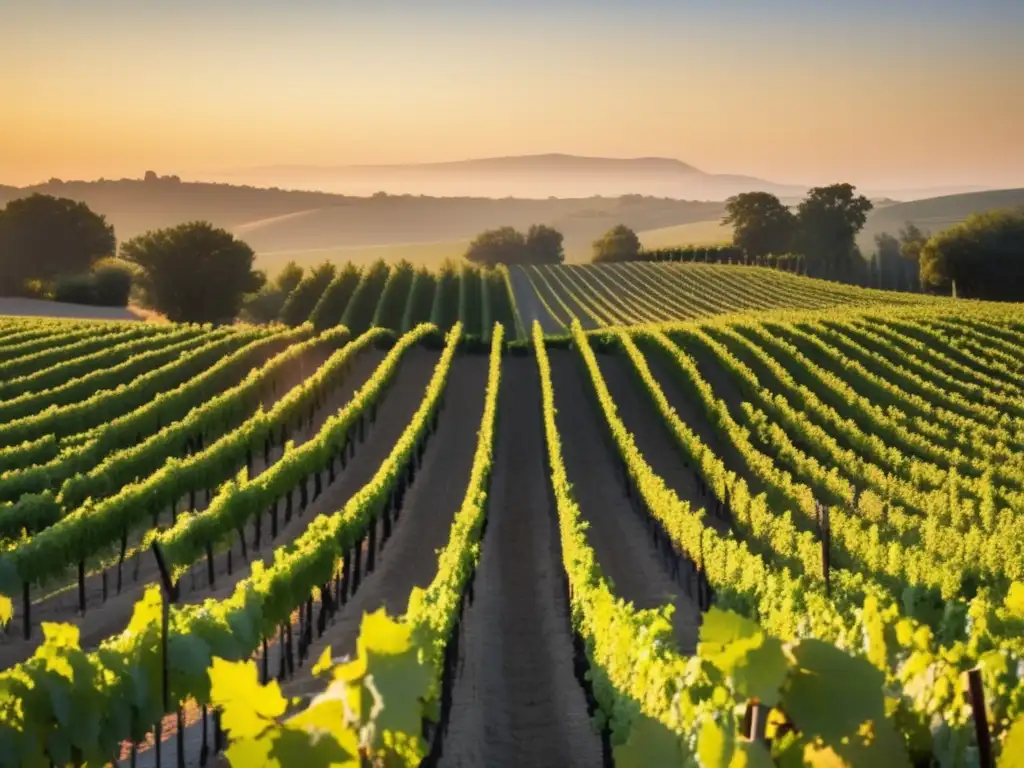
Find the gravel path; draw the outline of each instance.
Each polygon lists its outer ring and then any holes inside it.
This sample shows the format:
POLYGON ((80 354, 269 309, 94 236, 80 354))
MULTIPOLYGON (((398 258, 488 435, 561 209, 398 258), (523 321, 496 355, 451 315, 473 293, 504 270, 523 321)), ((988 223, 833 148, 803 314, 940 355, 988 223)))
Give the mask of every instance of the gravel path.
POLYGON ((589 721, 584 694, 574 675, 572 641, 555 513, 549 506, 546 489, 539 381, 533 358, 505 358, 499 408, 499 420, 488 524, 474 588, 474 600, 464 613, 458 672, 454 687, 450 725, 441 762, 443 768, 488 766, 493 768, 601 766, 601 744, 589 721))
POLYGON ((611 583, 615 594, 642 609, 670 603, 674 605, 673 626, 676 639, 682 652, 690 652, 695 648, 700 621, 700 611, 666 567, 653 541, 646 523, 634 509, 623 490, 619 463, 603 433, 602 416, 594 402, 575 350, 549 350, 556 404, 558 429, 564 440, 564 456, 567 472, 583 517, 589 524, 587 535, 602 570, 611 583))

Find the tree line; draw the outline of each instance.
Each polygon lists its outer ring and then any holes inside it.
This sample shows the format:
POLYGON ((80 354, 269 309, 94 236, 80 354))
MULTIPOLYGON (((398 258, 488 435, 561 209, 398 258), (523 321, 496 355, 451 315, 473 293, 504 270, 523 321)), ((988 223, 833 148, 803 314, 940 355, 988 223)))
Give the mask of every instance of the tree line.
MULTIPOLYGON (((0 295, 31 296, 78 303, 125 307, 134 294, 142 304, 161 313, 173 321, 210 322, 231 322, 238 314, 245 296, 259 291, 266 283, 266 275, 253 269, 255 254, 251 248, 228 232, 202 220, 148 232, 122 243, 118 249, 114 229, 106 220, 83 203, 41 194, 35 194, 9 202, 0 212, 0 295)), ((286 282, 294 276, 284 275, 286 282)))
POLYGON ((855 241, 873 205, 849 183, 813 188, 794 211, 770 193, 754 192, 735 196, 727 202, 723 224, 733 226, 733 243, 748 255, 756 257, 793 253, 802 260, 807 275, 869 286, 910 291, 921 290, 962 297, 995 300, 1024 300, 1024 209, 987 212, 970 216, 967 220, 931 237, 909 221, 897 236, 885 233, 875 236, 876 254, 865 259, 855 241))

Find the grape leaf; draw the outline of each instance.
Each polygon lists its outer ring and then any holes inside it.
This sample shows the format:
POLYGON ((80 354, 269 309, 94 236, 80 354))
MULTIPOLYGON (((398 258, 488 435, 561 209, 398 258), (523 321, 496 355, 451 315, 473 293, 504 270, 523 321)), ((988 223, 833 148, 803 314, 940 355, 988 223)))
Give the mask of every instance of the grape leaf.
POLYGON ((680 737, 662 723, 641 713, 631 724, 627 741, 614 747, 614 764, 619 768, 648 768, 652 766, 673 766, 682 764, 682 750, 680 737))
POLYGON ((287 704, 276 681, 264 686, 259 685, 256 665, 253 661, 231 662, 215 657, 210 671, 211 687, 211 700, 214 705, 222 708, 224 712, 222 723, 225 730, 229 731, 235 740, 260 736, 274 720, 285 712, 287 704))
POLYGON ((885 675, 865 659, 854 657, 835 647, 819 640, 804 640, 791 651, 796 667, 791 674, 783 693, 782 706, 800 731, 805 764, 822 766, 841 765, 855 766, 868 765, 909 766, 905 745, 886 717, 883 690, 885 675))
POLYGON ((1002 748, 1002 753, 998 762, 998 768, 1024 768, 1024 715, 1015 720, 1005 737, 1002 748))
MULTIPOLYGON (((380 712, 375 713, 376 734, 387 730, 411 734, 417 734, 421 728, 422 707, 421 700, 425 697, 432 678, 430 669, 418 661, 418 649, 412 641, 412 632, 409 626, 389 618, 383 608, 375 612, 364 615, 357 644, 359 657, 365 660, 364 686, 379 695, 380 712)), ((367 713, 362 711, 361 718, 365 723, 367 713)))
POLYGON ((768 706, 774 706, 779 700, 779 689, 786 677, 788 664, 780 642, 775 638, 768 636, 757 624, 737 614, 712 607, 705 615, 700 631, 699 655, 732 679, 735 690, 741 697, 755 699, 768 706))

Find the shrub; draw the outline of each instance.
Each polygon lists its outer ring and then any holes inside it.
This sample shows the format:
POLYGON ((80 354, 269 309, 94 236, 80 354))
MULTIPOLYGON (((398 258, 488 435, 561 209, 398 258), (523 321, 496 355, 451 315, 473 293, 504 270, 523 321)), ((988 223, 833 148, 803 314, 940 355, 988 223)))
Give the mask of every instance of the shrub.
POLYGON ((55 279, 53 289, 53 299, 58 302, 92 305, 96 303, 96 288, 94 279, 91 274, 71 274, 59 276, 55 279))

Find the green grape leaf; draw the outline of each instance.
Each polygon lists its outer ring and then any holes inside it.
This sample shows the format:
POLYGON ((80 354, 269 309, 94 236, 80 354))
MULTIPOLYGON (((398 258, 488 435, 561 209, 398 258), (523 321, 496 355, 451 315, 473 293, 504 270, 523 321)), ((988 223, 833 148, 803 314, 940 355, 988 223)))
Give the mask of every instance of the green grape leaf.
POLYGON ((732 679, 735 690, 741 697, 755 699, 768 706, 774 706, 779 700, 779 689, 786 677, 788 664, 780 642, 775 638, 768 636, 757 624, 735 613, 712 607, 705 615, 700 631, 699 655, 732 679))
POLYGON ((680 737, 662 723, 641 713, 631 724, 627 741, 613 748, 614 764, 619 768, 650 768, 650 766, 670 766, 681 765, 683 755, 680 737))
POLYGON ((804 640, 791 651, 796 666, 783 692, 782 706, 800 732, 804 764, 820 766, 849 766, 872 765, 901 766, 909 765, 906 747, 886 717, 883 690, 885 675, 865 659, 854 657, 827 643, 817 640, 804 640))
POLYGON ((771 754, 766 744, 739 739, 736 743, 736 751, 728 768, 775 768, 771 754))
MULTIPOLYGON (((409 626, 389 618, 383 608, 375 612, 364 616, 357 645, 359 657, 365 660, 364 686, 379 698, 373 718, 377 735, 386 730, 416 735, 421 727, 422 701, 425 697, 432 679, 431 670, 419 662, 417 648, 412 639, 412 632, 409 626)), ((365 723, 368 718, 364 710, 360 719, 365 723)))
POLYGON ((998 768, 1024 768, 1024 715, 1016 719, 1007 733, 1003 742, 1002 751, 998 764, 998 768))
POLYGON ((237 739, 233 738, 224 753, 225 757, 233 768, 249 768, 272 765, 271 760, 271 751, 273 744, 269 738, 255 738, 237 739))
POLYGON ((730 768, 736 750, 737 744, 735 724, 731 717, 725 719, 728 729, 711 717, 707 717, 701 725, 698 736, 697 748, 699 763, 703 768, 730 768))
POLYGON ((308 766, 312 768, 359 768, 358 747, 354 733, 349 731, 351 738, 346 746, 339 742, 334 734, 320 734, 314 735, 304 731, 286 726, 276 735, 271 752, 271 757, 278 766, 308 766))
POLYGON ((235 739, 256 738, 285 711, 287 705, 276 680, 264 687, 259 684, 256 664, 252 661, 232 662, 215 657, 210 671, 211 689, 211 700, 214 705, 222 708, 224 712, 222 725, 235 739))

